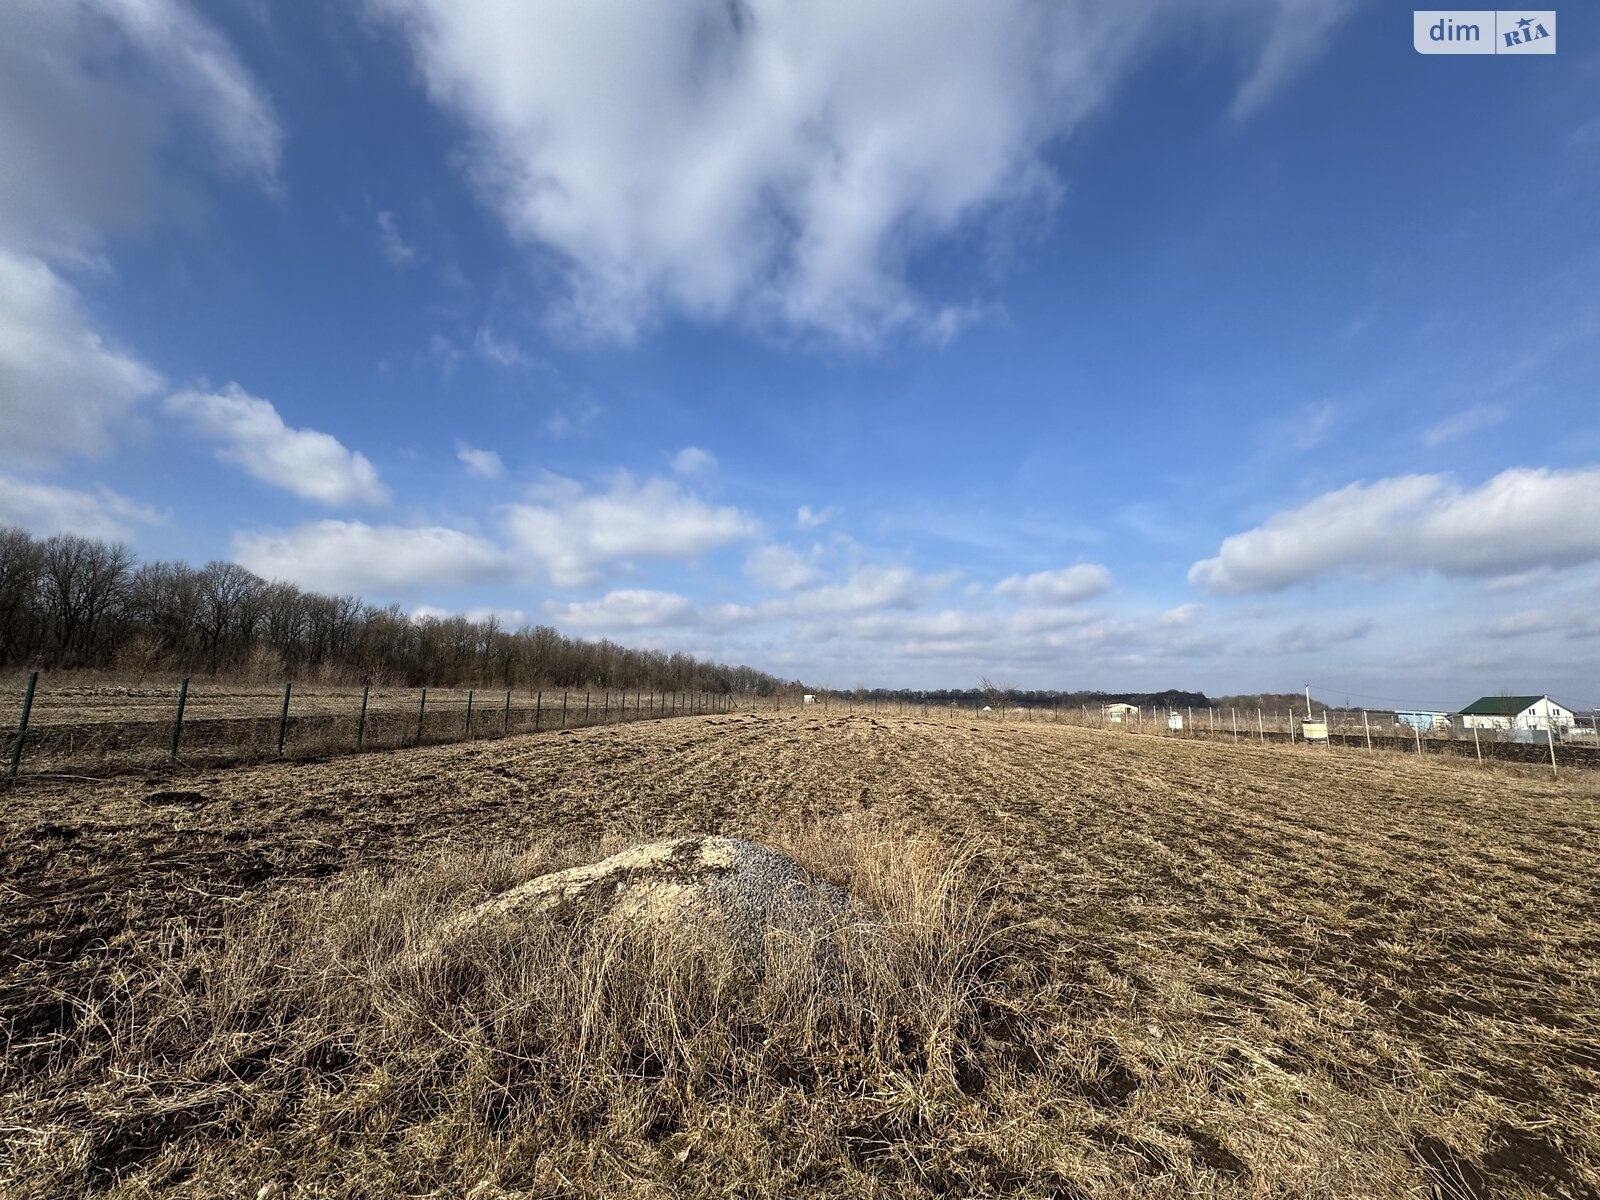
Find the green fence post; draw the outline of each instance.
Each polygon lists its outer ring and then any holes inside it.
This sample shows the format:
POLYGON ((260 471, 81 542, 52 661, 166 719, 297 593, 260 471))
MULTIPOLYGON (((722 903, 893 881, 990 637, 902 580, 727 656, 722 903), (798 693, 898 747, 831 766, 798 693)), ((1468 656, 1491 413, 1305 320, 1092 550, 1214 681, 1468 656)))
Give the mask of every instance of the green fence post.
POLYGON ((473 690, 469 689, 467 701, 465 733, 465 739, 470 740, 471 734, 473 705, 473 690))
POLYGON ((609 726, 609 689, 605 689, 603 695, 603 700, 602 723, 609 726))
POLYGON ((589 724, 591 700, 591 693, 586 690, 585 695, 585 703, 583 719, 585 725, 589 724))
POLYGON ((169 763, 175 762, 178 754, 184 713, 189 682, 189 677, 184 677, 181 681, 173 731, 169 749, 169 763))
POLYGON ((507 735, 509 724, 509 715, 510 711, 512 694, 510 689, 507 689, 505 697, 505 701, 503 715, 502 732, 502 736, 507 735))
POLYGON ((542 706, 542 689, 536 694, 535 732, 540 731, 540 725, 542 706))
POLYGON ((370 685, 366 685, 363 690, 360 713, 358 720, 356 747, 358 752, 363 748, 364 738, 364 730, 368 706, 370 685))
POLYGON ((421 690, 421 696, 419 704, 419 710, 416 739, 416 745, 422 744, 427 688, 424 686, 421 690))
POLYGON ((569 692, 565 689, 563 693, 561 716, 561 729, 567 728, 567 716, 569 692))
POLYGON ((292 686, 292 682, 286 682, 284 691, 277 737, 277 755, 282 756, 285 740, 287 719, 292 686))
POLYGON ((17 774, 24 737, 27 727, 38 676, 38 671, 30 672, 26 687, 19 725, 15 737, 10 758, 7 777, 14 778, 17 774))

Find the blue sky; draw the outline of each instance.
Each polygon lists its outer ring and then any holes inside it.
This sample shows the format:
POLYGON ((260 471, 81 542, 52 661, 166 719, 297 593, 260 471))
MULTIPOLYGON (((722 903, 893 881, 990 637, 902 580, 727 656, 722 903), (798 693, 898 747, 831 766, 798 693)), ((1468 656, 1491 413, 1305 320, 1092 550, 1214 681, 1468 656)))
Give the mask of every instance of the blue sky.
POLYGON ((1600 702, 1600 24, 1592 6, 1561 9, 1557 55, 1422 57, 1411 48, 1411 9, 1349 0, 994 4, 479 4, 392 0, 347 5, 21 0, 0 53, 0 334, 0 522, 124 538, 143 558, 236 559, 262 574, 426 612, 472 612, 739 661, 820 685, 1196 688, 1215 694, 1266 689, 1454 707, 1490 691, 1547 692, 1584 709, 1600 702))

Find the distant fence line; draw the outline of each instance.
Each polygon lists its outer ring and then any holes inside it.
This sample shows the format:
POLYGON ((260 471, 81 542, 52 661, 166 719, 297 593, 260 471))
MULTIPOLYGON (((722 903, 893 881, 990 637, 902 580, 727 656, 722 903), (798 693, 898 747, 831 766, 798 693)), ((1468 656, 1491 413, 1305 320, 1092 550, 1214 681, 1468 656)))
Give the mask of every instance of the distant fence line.
POLYGON ((281 696, 260 693, 232 706, 257 710, 195 717, 194 706, 204 695, 183 678, 166 716, 135 719, 74 718, 73 712, 51 713, 51 704, 37 693, 37 671, 28 676, 16 727, 8 731, 0 748, 6 779, 58 773, 69 767, 81 770, 124 770, 176 765, 222 765, 251 761, 431 745, 724 712, 733 703, 729 694, 605 689, 534 690, 523 696, 509 689, 412 689, 403 702, 389 689, 375 707, 370 686, 349 695, 349 712, 330 711, 330 700, 345 696, 306 692, 316 711, 297 710, 294 684, 285 684, 281 696))
POLYGON ((638 721, 738 711, 805 711, 915 716, 940 720, 977 719, 1003 724, 1045 722, 1134 735, 1270 744, 1304 744, 1312 731, 1314 746, 1396 751, 1600 769, 1600 746, 1593 727, 1554 731, 1457 730, 1458 715, 1427 731, 1360 710, 1325 710, 1309 724, 1296 710, 1231 707, 1133 708, 1119 717, 1097 704, 1016 705, 856 697, 832 693, 755 695, 608 689, 562 690, 383 689, 374 706, 374 688, 298 691, 290 682, 279 695, 258 691, 237 699, 239 686, 217 683, 208 695, 184 678, 173 696, 164 687, 153 692, 170 706, 163 715, 139 719, 74 716, 71 700, 58 701, 67 713, 52 713, 52 699, 36 696, 37 671, 28 676, 16 724, 0 743, 6 779, 63 773, 67 767, 99 773, 178 766, 216 765, 452 743, 638 721), (195 717, 191 706, 207 701, 251 710, 195 717))
POLYGON ((973 718, 1006 722, 1050 722, 1138 735, 1267 744, 1307 744, 1306 725, 1325 726, 1308 744, 1331 748, 1337 746, 1506 761, 1600 769, 1600 713, 1565 728, 1537 729, 1460 728, 1461 714, 1446 714, 1447 720, 1427 731, 1394 719, 1386 709, 1380 716, 1369 710, 1322 710, 1309 721, 1298 710, 1207 706, 1179 708, 1147 706, 1116 717, 1102 704, 1007 705, 973 701, 941 703, 819 694, 804 706, 829 711, 915 715, 943 719, 973 718))

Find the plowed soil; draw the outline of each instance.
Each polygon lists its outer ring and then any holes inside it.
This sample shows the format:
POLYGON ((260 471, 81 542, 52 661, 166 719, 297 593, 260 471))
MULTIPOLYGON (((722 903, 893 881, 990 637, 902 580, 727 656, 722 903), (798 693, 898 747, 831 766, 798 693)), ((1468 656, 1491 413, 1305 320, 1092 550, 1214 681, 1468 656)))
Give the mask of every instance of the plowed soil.
MULTIPOLYGON (((1040 1117, 1064 1128, 1071 1153, 1011 1179, 1011 1194, 1600 1198, 1600 780, 1438 758, 1146 738, 1045 724, 789 712, 690 718, 179 776, 162 781, 33 782, 0 794, 0 1013, 6 1053, 0 1080, 0 1180, 26 1176, 28 1081, 75 1019, 73 1004, 127 947, 156 937, 175 918, 209 924, 277 889, 305 887, 355 866, 408 865, 445 846, 471 847, 550 835, 729 833, 759 838, 777 822, 865 812, 885 827, 987 841, 1008 914, 1037 928, 1052 973, 1064 980, 1061 1045, 1040 1048, 1058 1083, 1040 1117)), ((915 1194, 903 1175, 884 1180, 884 1194, 915 1194)), ((893 1157, 881 1146, 862 1168, 893 1157)))

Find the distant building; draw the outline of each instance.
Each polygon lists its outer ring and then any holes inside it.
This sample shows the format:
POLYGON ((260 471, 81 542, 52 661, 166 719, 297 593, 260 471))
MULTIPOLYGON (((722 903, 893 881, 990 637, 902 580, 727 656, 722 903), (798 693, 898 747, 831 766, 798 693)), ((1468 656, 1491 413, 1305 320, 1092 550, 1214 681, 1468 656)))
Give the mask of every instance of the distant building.
POLYGON ((1516 730, 1566 730, 1574 723, 1574 712, 1555 702, 1547 696, 1505 696, 1483 697, 1462 709, 1463 722, 1466 728, 1516 730))
POLYGON ((817 703, 817 697, 813 694, 803 694, 803 704, 813 704, 817 703))
POLYGON ((1432 732, 1436 730, 1447 730, 1451 724, 1449 714, 1444 712, 1418 711, 1396 711, 1395 716, 1396 722, 1422 732, 1432 732))
POLYGON ((1104 716, 1107 721, 1119 723, 1126 721, 1139 719, 1140 711, 1138 706, 1126 703, 1111 703, 1103 706, 1102 711, 1104 716))

